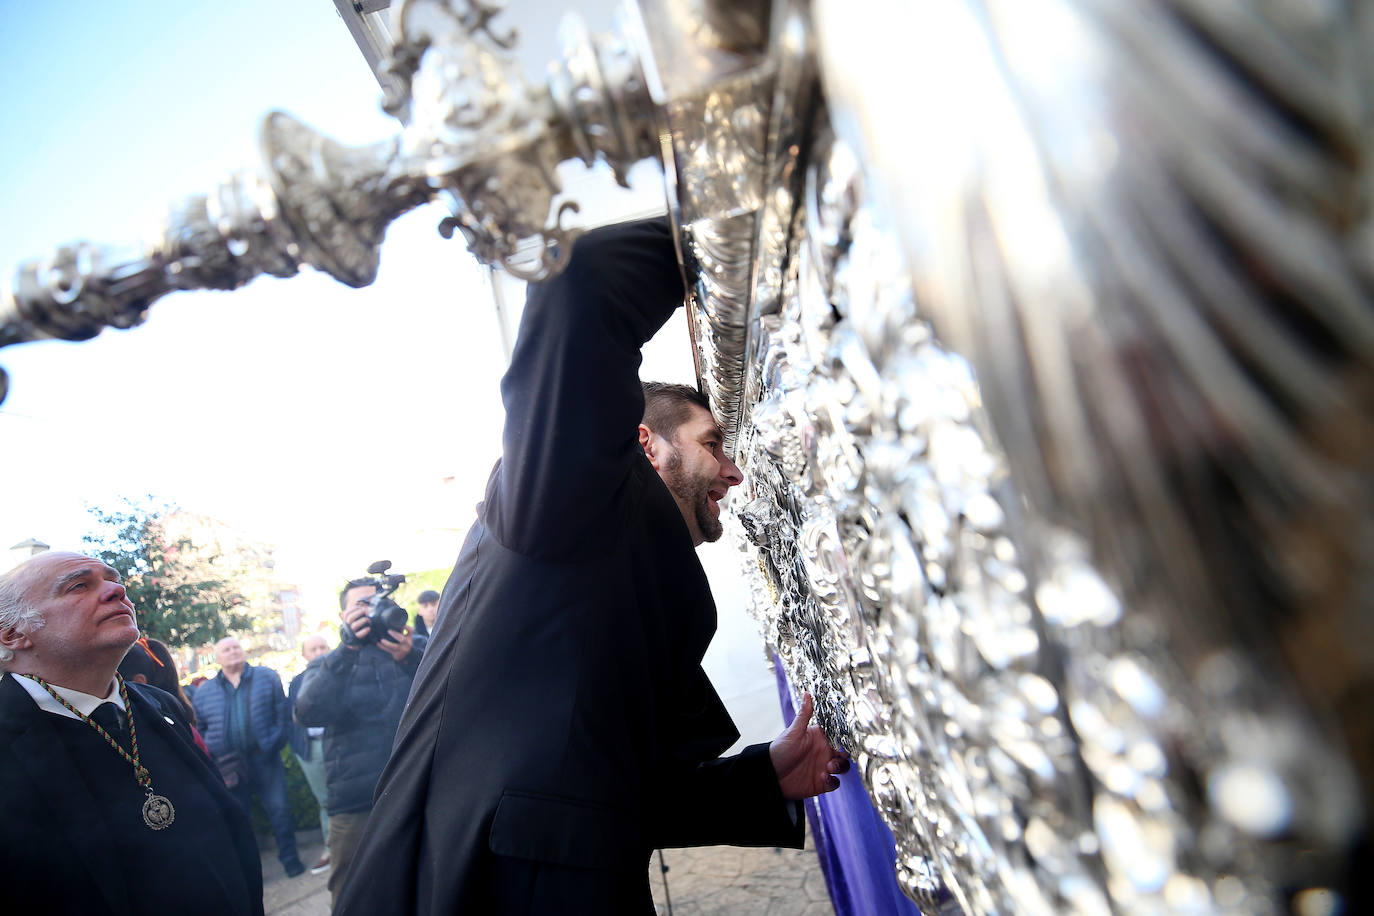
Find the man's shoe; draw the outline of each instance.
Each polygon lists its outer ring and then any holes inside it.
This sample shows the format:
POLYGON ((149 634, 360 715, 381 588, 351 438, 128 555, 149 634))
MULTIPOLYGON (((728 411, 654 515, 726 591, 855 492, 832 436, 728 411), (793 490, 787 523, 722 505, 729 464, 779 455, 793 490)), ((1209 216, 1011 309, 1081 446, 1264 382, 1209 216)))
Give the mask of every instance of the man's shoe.
POLYGON ((318 875, 323 874, 329 871, 331 867, 331 860, 329 852, 326 850, 309 870, 312 875, 318 875))
POLYGON ((285 873, 288 878, 293 878, 305 873, 305 866, 297 859, 284 864, 285 873))

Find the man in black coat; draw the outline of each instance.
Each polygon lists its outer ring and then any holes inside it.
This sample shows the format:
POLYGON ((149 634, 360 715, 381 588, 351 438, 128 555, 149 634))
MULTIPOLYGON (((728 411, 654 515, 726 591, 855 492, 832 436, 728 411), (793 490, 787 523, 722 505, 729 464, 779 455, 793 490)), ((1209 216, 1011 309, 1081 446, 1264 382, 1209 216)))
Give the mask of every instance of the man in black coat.
POLYGON ((55 551, 34 557, 0 577, 0 793, 5 800, 5 902, 8 912, 91 916, 176 913, 263 914, 262 879, 257 847, 248 818, 234 802, 207 758, 195 747, 183 707, 162 690, 116 679, 117 665, 139 635, 134 612, 116 571, 95 558, 55 551))
MULTIPOLYGON (((295 720, 306 727, 324 727, 323 745, 329 822, 328 847, 331 873, 327 884, 335 901, 350 872, 355 852, 371 813, 374 790, 387 759, 426 642, 408 628, 371 640, 368 599, 376 593, 376 586, 366 580, 349 582, 340 595, 343 643, 336 649, 311 661, 304 670, 294 709, 295 720)), ((386 909, 378 912, 402 912, 386 909)))
POLYGON ((778 740, 717 760, 739 735, 700 665, 716 626, 715 606, 694 546, 720 536, 719 501, 742 476, 724 452, 722 434, 698 393, 682 386, 651 386, 648 410, 638 374, 640 348, 684 300, 681 276, 668 224, 653 220, 596 231, 581 239, 561 276, 531 289, 511 365, 501 385, 506 412, 503 454, 442 597, 441 612, 378 790, 373 815, 336 913, 652 913, 647 862, 654 847, 714 844, 802 846, 804 827, 797 800, 835 787, 847 762, 808 721, 810 705, 778 740))

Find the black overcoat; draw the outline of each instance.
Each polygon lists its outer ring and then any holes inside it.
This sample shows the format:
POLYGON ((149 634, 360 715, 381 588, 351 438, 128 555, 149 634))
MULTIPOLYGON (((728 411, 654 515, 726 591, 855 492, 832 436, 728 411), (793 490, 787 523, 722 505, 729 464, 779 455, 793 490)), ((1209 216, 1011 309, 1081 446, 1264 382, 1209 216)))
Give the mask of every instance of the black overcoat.
POLYGON ((662 220, 613 226, 584 236, 561 276, 531 289, 510 369, 501 384, 506 416, 502 456, 443 595, 440 615, 378 790, 374 811, 335 913, 652 913, 646 865, 654 847, 712 844, 801 846, 800 806, 783 800, 764 744, 719 761, 738 733, 700 665, 716 625, 715 605, 681 512, 637 443, 643 400, 638 374, 641 347, 683 301, 683 286, 670 229, 662 220))
POLYGON ((179 912, 263 914, 262 880, 258 848, 249 820, 231 797, 207 757, 194 745, 181 703, 157 688, 133 683, 126 684, 140 744, 140 759, 152 776, 154 790, 172 800, 177 815, 171 826, 153 836, 139 818, 140 794, 132 769, 88 726, 41 710, 11 675, 0 679, 0 797, 5 799, 4 834, 6 912, 83 916, 130 916, 179 912), (93 756, 94 767, 76 760, 72 748, 93 756))

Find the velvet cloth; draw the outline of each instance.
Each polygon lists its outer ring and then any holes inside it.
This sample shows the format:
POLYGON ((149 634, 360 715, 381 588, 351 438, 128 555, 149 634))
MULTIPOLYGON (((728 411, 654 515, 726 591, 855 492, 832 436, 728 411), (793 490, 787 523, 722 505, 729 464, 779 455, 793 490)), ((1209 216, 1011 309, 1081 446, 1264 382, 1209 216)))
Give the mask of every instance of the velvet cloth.
MULTIPOLYGON (((898 887, 895 877, 895 842, 892 834, 870 801, 857 771, 842 776, 839 789, 808 800, 805 805, 820 866, 824 875, 836 916, 920 916, 920 910, 898 887)), ((781 662, 775 658, 774 664, 784 721, 792 721, 795 711, 781 662)))
POLYGON ((783 801, 765 745, 719 761, 738 733, 699 664, 716 628, 715 605, 682 514, 637 441, 644 404, 638 374, 640 348, 683 301, 683 286, 669 227, 662 219, 593 231, 578 242, 562 275, 531 288, 510 369, 501 384, 506 413, 503 453, 442 597, 436 623, 337 916, 375 913, 653 913, 646 866, 655 846, 714 844, 801 846, 804 828, 798 805, 783 801))

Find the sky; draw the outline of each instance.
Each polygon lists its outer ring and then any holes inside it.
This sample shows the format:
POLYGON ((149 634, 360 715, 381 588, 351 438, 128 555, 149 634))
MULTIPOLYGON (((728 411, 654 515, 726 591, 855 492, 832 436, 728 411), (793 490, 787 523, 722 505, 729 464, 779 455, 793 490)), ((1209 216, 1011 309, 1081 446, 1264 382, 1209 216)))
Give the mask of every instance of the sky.
MULTIPOLYGON (((435 228, 446 212, 433 204, 397 220, 388 231, 375 284, 355 291, 308 267, 291 279, 259 278, 239 291, 176 293, 155 302, 144 325, 80 343, 45 341, 0 349, 11 387, 0 409, 0 568, 10 565, 7 548, 32 536, 57 548, 82 549, 81 536, 94 527, 87 508, 152 495, 275 546, 278 572, 301 588, 306 623, 334 616, 337 586, 376 559, 391 559, 399 571, 452 566, 499 448, 502 415, 498 386, 505 359, 487 275, 457 240, 443 240, 435 228)), ((330 0, 237 0, 233 4, 140 0, 119 4, 49 0, 6 4, 0 49, 6 141, 0 152, 0 268, 7 284, 16 264, 78 239, 125 247, 151 237, 172 202, 211 189, 226 173, 257 166, 257 124, 270 109, 285 110, 342 143, 361 144, 391 136, 400 126, 379 108, 380 90, 330 0)), ((720 630, 706 665, 747 739, 766 740, 778 726, 777 705, 733 549, 724 541, 701 550, 720 609, 720 630)), ((663 206, 661 170, 644 162, 630 174, 635 193, 614 192, 609 177, 566 172, 591 222, 663 206)), ((527 75, 537 77, 555 50, 559 4, 510 0, 506 17, 520 32, 527 75)), ((686 323, 680 312, 645 349, 644 377, 693 382, 686 323)), ((611 28, 615 0, 581 0, 577 5, 593 32, 611 28)))
MULTIPOLYGON (((150 494, 277 545, 279 569, 306 585, 358 574, 373 559, 390 558, 400 570, 450 565, 499 449, 501 410, 497 385, 505 361, 487 276, 458 240, 443 240, 435 228, 446 212, 431 204, 391 225, 374 285, 355 291, 308 267, 293 279, 259 278, 240 291, 177 293, 155 302, 144 325, 81 343, 41 342, 0 349, 0 362, 10 373, 10 394, 0 410, 0 551, 31 536, 56 547, 77 546, 92 522, 86 508, 150 494)), ((230 171, 257 165, 256 126, 268 111, 281 108, 343 143, 360 144, 391 136, 400 126, 379 108, 380 90, 330 0, 248 0, 225 5, 150 0, 112 5, 58 0, 11 7, 3 34, 7 141, 0 150, 0 259, 7 281, 16 264, 78 238, 122 247, 152 236, 170 203, 206 191, 230 171)), ((684 327, 666 346, 669 377, 691 379, 684 327)), ((551 30, 555 17, 537 4, 519 4, 518 24, 551 30)), ((649 205, 659 205, 662 187, 649 164, 649 205)))

